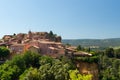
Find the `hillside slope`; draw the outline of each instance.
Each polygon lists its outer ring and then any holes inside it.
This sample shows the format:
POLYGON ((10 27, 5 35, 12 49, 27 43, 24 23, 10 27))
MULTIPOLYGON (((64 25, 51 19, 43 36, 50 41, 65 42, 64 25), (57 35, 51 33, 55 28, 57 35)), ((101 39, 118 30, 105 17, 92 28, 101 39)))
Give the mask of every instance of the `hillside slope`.
POLYGON ((112 38, 110 39, 65 39, 61 41, 65 44, 67 44, 68 43, 72 45, 76 46, 80 45, 86 47, 93 46, 106 47, 113 47, 120 46, 120 38, 112 38))

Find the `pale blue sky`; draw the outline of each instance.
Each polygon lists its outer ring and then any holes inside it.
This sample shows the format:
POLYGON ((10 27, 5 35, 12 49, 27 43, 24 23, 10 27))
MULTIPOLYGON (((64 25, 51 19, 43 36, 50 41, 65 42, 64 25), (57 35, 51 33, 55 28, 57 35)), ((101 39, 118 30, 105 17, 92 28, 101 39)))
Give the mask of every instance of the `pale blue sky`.
POLYGON ((0 0, 0 37, 1 37, 6 34, 21 33, 27 33, 29 30, 34 31, 45 31, 49 32, 51 30, 55 33, 63 37, 63 39, 74 39, 93 38, 120 38, 120 0, 0 0))

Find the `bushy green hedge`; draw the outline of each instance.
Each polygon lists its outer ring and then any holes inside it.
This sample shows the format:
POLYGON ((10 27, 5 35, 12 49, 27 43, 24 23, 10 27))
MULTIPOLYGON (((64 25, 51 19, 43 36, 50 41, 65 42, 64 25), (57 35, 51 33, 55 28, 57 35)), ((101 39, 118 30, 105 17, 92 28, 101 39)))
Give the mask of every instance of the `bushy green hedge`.
POLYGON ((90 57, 76 57, 73 59, 77 60, 90 63, 94 63, 92 62, 98 63, 99 59, 98 56, 94 56, 90 57))
POLYGON ((18 55, 13 58, 13 59, 8 61, 1 65, 0 66, 0 80, 68 80, 70 79, 68 71, 73 69, 73 65, 75 64, 72 64, 71 60, 70 60, 67 58, 63 57, 60 59, 54 59, 48 56, 42 56, 36 53, 34 53, 27 51, 29 52, 26 52, 22 55, 18 55))

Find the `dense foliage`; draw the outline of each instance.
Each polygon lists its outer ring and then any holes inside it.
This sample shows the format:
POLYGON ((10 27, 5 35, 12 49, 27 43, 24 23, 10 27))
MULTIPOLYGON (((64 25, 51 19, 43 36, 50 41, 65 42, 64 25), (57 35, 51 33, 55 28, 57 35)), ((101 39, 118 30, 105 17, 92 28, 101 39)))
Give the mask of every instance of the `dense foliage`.
POLYGON ((77 60, 90 63, 98 63, 99 59, 98 56, 94 56, 90 57, 75 57, 74 60, 77 60))
POLYGON ((104 56, 101 61, 100 72, 100 79, 103 80, 115 80, 120 79, 120 60, 119 59, 115 59, 109 58, 104 56))
POLYGON ((120 58, 118 57, 120 54, 120 53, 119 49, 116 50, 112 48, 109 48, 105 50, 104 54, 99 55, 100 60, 98 61, 100 61, 99 65, 100 75, 100 80, 116 80, 120 79, 120 58))
POLYGON ((77 70, 71 70, 69 71, 70 77, 70 79, 73 80, 91 80, 92 76, 93 75, 83 75, 79 74, 79 71, 77 70))
POLYGON ((3 64, 0 66, 0 79, 3 80, 15 80, 19 78, 19 77, 24 71, 26 69, 30 66, 34 66, 32 67, 36 66, 37 62, 39 62, 39 56, 40 55, 29 52, 25 52, 27 53, 23 56, 24 55, 19 55, 15 56, 12 60, 8 61, 7 61, 3 64))
MULTIPOLYGON (((86 75, 80 74, 78 70, 76 69, 75 64, 72 63, 76 60, 77 60, 90 63, 96 63, 100 66, 98 67, 99 71, 99 79, 102 80, 116 80, 120 79, 120 49, 107 48, 105 51, 99 51, 95 52, 93 51, 89 52, 94 56, 86 57, 75 57, 71 59, 65 56, 60 57, 59 59, 55 59, 47 56, 42 56, 39 54, 28 51, 21 55, 19 55, 15 56, 12 60, 6 61, 4 64, 0 65, 0 80, 91 80, 93 76, 94 75, 86 75)), ((2 49, 4 49, 3 47, 2 49)), ((3 52, 5 52, 4 50, 3 52)))
MULTIPOLYGON (((120 49, 107 48, 103 51, 99 51, 93 52, 95 51, 90 51, 90 53, 94 56, 88 57, 74 57, 74 60, 77 60, 90 63, 97 63, 98 65, 99 75, 99 79, 102 80, 116 80, 120 79, 120 49)), ((79 47, 80 46, 76 47, 79 48, 79 47)))
MULTIPOLYGON (((61 59, 54 59, 50 57, 46 56, 42 56, 36 53, 31 52, 27 51, 29 52, 26 52, 22 55, 18 55, 13 58, 12 60, 8 61, 7 60, 4 64, 0 65, 0 80, 76 80, 72 78, 71 79, 72 69, 74 72, 75 68, 75 67, 71 60, 66 57, 65 56, 60 58, 61 59)), ((80 76, 86 78, 83 80, 92 80, 91 79, 91 77, 88 78, 90 79, 88 79, 87 75, 80 75, 79 71, 78 73, 77 71, 78 80, 80 76)))
POLYGON ((10 52, 6 47, 0 47, 0 60, 4 60, 9 56, 10 52))

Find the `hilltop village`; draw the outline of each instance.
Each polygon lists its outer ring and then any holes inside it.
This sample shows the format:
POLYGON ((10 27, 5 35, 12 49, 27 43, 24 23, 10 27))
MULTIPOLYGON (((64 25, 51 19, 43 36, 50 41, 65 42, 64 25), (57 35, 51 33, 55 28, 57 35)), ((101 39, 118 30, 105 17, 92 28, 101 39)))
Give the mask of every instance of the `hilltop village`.
MULTIPOLYGON (((2 39, 0 41, 0 46, 4 46, 8 48, 10 51, 10 56, 8 57, 12 58, 14 55, 18 54, 22 54, 27 51, 29 51, 43 55, 47 55, 52 57, 55 58, 59 58, 64 55, 72 59, 80 56, 81 57, 89 56, 89 57, 93 55, 86 52, 82 51, 77 52, 75 51, 76 47, 63 45, 61 40, 62 40, 61 36, 58 36, 51 31, 49 33, 47 32, 36 32, 28 31, 28 33, 22 33, 10 35, 4 35, 2 39)), ((75 63, 76 66, 81 73, 86 74, 92 74, 94 78, 99 78, 97 77, 98 71, 96 67, 96 64, 94 64, 95 67, 94 71, 92 68, 93 64, 89 64, 85 63, 85 64, 82 62, 78 62, 80 61, 76 60, 75 63), (90 68, 86 67, 88 66, 92 66, 90 68), (82 67, 79 65, 83 64, 83 66, 82 67)))
MULTIPOLYGON (((45 72, 44 70, 48 71, 52 71, 51 72, 50 76, 55 73, 56 74, 51 77, 56 76, 57 71, 58 73, 58 75, 63 74, 65 74, 69 72, 68 67, 65 66, 69 64, 70 66, 71 64, 70 71, 72 66, 74 67, 73 70, 76 68, 78 72, 76 72, 75 70, 75 75, 79 76, 76 73, 79 73, 83 75, 81 76, 86 76, 92 78, 90 79, 82 79, 85 80, 115 80, 119 79, 119 75, 120 69, 119 71, 120 66, 118 65, 120 61, 120 49, 117 49, 109 48, 104 51, 97 51, 95 52, 89 49, 86 49, 80 46, 76 47, 63 44, 62 45, 62 40, 61 36, 58 36, 51 31, 49 32, 36 32, 28 31, 28 33, 22 33, 10 35, 4 35, 2 39, 0 41, 0 65, 0 79, 4 80, 8 80, 8 79, 8 75, 10 79, 9 80, 18 80, 18 79, 20 76, 21 75, 32 66, 37 68, 39 62, 39 67, 38 71, 41 69, 46 75, 45 78, 47 78, 49 72, 45 72), (17 57, 13 57, 14 55, 18 55, 17 54, 25 54, 23 55, 19 55, 17 57), (30 55, 32 54, 31 52, 38 53, 38 54, 30 55), (39 56, 39 54, 43 55, 48 55, 46 56, 39 56), (30 54, 29 52, 27 53, 26 51, 31 51, 30 54), (7 51, 9 51, 9 55, 8 56, 7 51), (21 72, 23 68, 23 72, 21 74, 21 72), (65 73, 64 70, 67 70, 65 73), (18 74, 17 78, 16 75, 16 74, 18 74), (36 57, 33 55, 37 55, 36 57), (43 65, 41 68, 41 64, 43 65), (53 60, 53 62, 50 61, 53 60), (63 68, 65 69, 60 69, 63 68), (108 72, 107 74, 105 73, 108 72), (6 48, 6 52, 5 50, 6 48), (55 65, 55 69, 54 67, 55 65), (116 68, 116 72, 115 70, 116 68)), ((61 75, 61 77, 67 76, 65 75, 61 75)), ((37 73, 36 75, 41 72, 35 72, 37 73)), ((54 80, 59 80, 57 79, 51 79, 54 80)), ((31 80, 31 79, 32 78, 28 79, 31 80)), ((48 79, 43 79, 46 80, 48 79)), ((67 79, 62 79, 65 80, 67 79)))
POLYGON ((28 33, 22 33, 10 35, 5 35, 0 41, 0 46, 5 46, 9 49, 12 54, 19 54, 24 52, 28 50, 38 53, 45 55, 50 55, 48 56, 56 57, 60 55, 63 55, 65 52, 65 48, 61 42, 61 36, 58 36, 51 31, 49 33, 47 32, 33 32, 29 31, 28 33))
POLYGON ((0 41, 0 46, 4 46, 8 48, 9 49, 11 54, 10 56, 12 56, 18 54, 24 53, 26 51, 30 51, 41 54, 42 55, 46 55, 50 56, 54 58, 57 58, 61 56, 66 55, 69 57, 73 57, 73 55, 76 56, 91 56, 91 54, 85 52, 81 52, 77 53, 79 52, 76 53, 75 51, 76 47, 71 46, 71 47, 63 45, 61 41, 62 40, 61 36, 58 36, 51 31, 49 33, 47 32, 36 32, 28 31, 28 33, 23 33, 15 34, 15 33, 12 35, 4 35, 2 39, 0 41))

